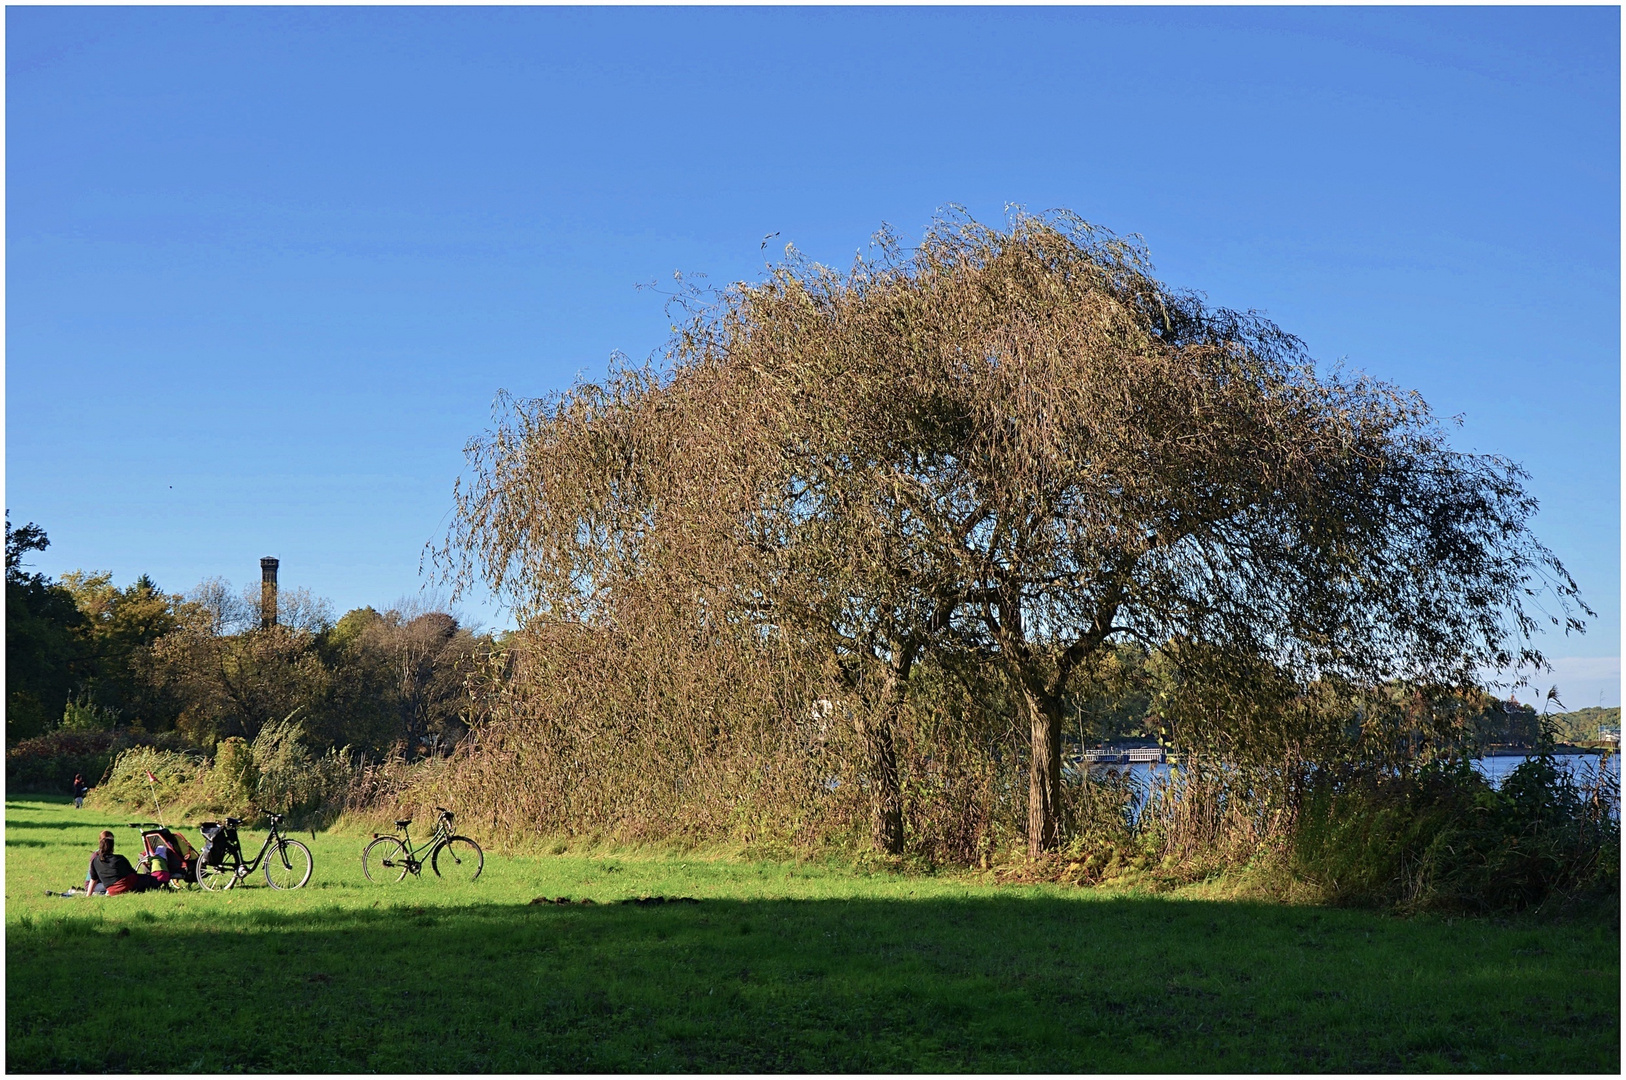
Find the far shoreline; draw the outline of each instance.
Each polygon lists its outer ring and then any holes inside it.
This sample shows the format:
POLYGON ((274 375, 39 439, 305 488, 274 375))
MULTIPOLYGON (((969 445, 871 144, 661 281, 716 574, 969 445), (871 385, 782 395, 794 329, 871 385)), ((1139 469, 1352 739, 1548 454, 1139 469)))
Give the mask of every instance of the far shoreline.
MULTIPOLYGON (((1617 744, 1558 744, 1549 751, 1553 756, 1569 756, 1614 754, 1620 750, 1617 744)), ((1538 750, 1533 747, 1522 747, 1501 746, 1486 749, 1478 757, 1500 757, 1537 756, 1538 750)))

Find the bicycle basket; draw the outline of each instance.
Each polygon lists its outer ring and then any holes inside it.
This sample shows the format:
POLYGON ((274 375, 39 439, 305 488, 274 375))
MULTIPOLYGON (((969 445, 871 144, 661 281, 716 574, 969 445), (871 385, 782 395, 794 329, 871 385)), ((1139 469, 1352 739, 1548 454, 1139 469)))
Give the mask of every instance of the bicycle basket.
POLYGON ((215 822, 202 822, 199 828, 205 842, 200 858, 202 863, 212 866, 220 866, 228 848, 236 839, 236 830, 215 822))

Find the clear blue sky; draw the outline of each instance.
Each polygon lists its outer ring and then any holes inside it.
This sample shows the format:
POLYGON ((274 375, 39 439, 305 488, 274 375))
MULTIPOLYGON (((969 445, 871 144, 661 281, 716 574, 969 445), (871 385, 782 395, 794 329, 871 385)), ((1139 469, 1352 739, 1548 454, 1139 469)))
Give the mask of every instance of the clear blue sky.
MULTIPOLYGON (((327 9, 10 7, 6 12, 6 505, 52 537, 39 570, 108 569, 121 584, 146 571, 172 591, 217 574, 245 584, 265 553, 282 558, 282 577, 347 607, 387 604, 420 588, 420 552, 445 529, 464 442, 486 426, 497 389, 535 396, 601 373, 614 349, 643 359, 666 337, 660 296, 634 287, 683 269, 721 282, 751 277, 784 241, 843 265, 883 221, 910 237, 949 202, 997 222, 1006 203, 1069 208, 1117 231, 1143 234, 1162 276, 1229 306, 1258 308, 1304 338, 1317 356, 1420 390, 1441 415, 1464 414, 1458 445, 1522 461, 1542 506, 1537 531, 1571 568, 1600 617, 1585 638, 1544 640, 1568 706, 1620 703, 1620 37, 1618 9, 327 9)), ((478 598, 464 608, 490 624, 502 621, 478 598)))

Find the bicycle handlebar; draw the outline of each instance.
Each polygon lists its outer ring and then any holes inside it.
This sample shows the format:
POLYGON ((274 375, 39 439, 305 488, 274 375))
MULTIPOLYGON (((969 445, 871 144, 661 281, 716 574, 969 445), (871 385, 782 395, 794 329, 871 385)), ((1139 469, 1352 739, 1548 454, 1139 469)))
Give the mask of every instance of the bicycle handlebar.
MULTIPOLYGON (((225 826, 229 828, 236 828, 241 827, 244 823, 243 819, 232 817, 226 817, 224 821, 225 826)), ((285 815, 267 813, 266 817, 273 825, 280 825, 285 819, 285 815)), ((138 827, 133 824, 132 827, 138 827)))

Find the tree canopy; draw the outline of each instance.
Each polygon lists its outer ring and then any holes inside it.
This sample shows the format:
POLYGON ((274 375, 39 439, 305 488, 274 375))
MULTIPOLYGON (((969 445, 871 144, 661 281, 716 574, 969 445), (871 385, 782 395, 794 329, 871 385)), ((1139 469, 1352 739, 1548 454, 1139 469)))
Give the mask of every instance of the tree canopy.
POLYGON ((28 552, 46 550, 50 541, 44 530, 32 522, 13 529, 7 512, 6 520, 6 735, 8 743, 40 733, 61 716, 84 666, 84 651, 80 642, 85 623, 70 593, 43 575, 27 571, 25 561, 28 552))
POLYGON ((508 402, 496 428, 469 446, 473 472, 445 551, 465 583, 479 574, 527 620, 575 621, 608 629, 660 625, 773 640, 849 695, 867 753, 876 845, 898 851, 902 828, 890 733, 920 663, 998 678, 1028 735, 1028 845, 1035 854, 1058 843, 1063 710, 1071 686, 1127 640, 1155 650, 1181 674, 1165 704, 1186 745, 1240 751, 1282 728, 1257 719, 1333 693, 1356 718, 1383 714, 1360 697, 1388 684, 1462 689, 1477 684, 1485 671, 1543 665, 1533 634, 1544 617, 1567 633, 1588 613, 1569 574, 1528 528, 1536 507, 1514 462, 1457 451, 1420 396, 1362 376, 1317 372, 1302 343, 1257 313, 1218 309, 1156 280, 1141 244, 1063 214, 1017 214, 1000 230, 956 214, 938 219, 911 251, 883 232, 873 257, 842 273, 792 256, 757 283, 736 283, 697 307, 658 368, 628 369, 550 399, 508 402))

